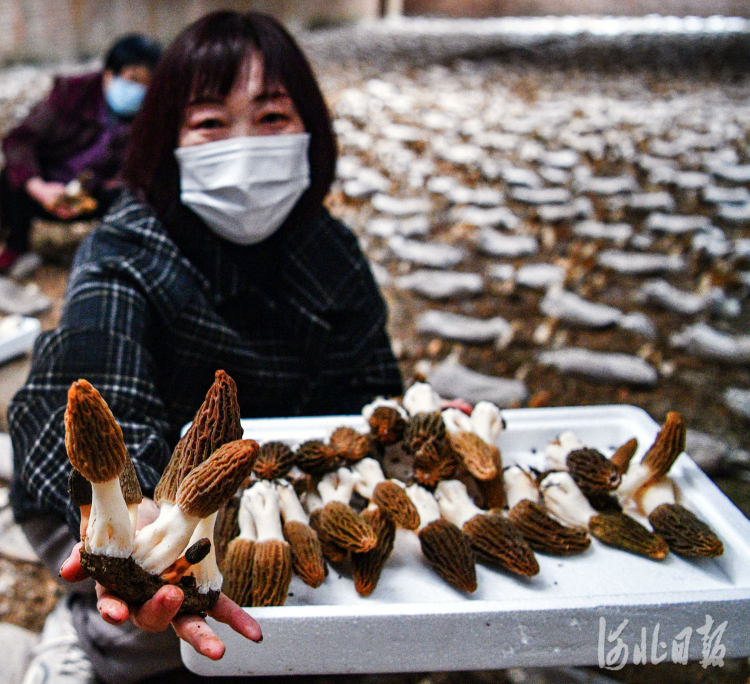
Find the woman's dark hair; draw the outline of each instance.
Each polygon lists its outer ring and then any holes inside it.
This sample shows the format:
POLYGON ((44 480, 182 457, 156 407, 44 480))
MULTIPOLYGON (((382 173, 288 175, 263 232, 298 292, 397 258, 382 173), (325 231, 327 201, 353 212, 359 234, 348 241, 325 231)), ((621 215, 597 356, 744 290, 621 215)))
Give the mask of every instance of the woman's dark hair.
POLYGON ((134 122, 123 171, 124 180, 151 205, 170 233, 179 230, 180 197, 179 170, 174 153, 186 109, 191 99, 205 97, 226 97, 235 83, 250 51, 255 49, 261 56, 264 67, 264 80, 267 85, 279 84, 285 87, 310 137, 309 153, 311 184, 296 205, 288 220, 310 217, 319 210, 334 178, 336 158, 336 143, 328 110, 316 79, 306 58, 290 34, 274 18, 255 12, 242 13, 219 11, 205 16, 184 30, 166 50, 156 70, 141 108, 134 122))
POLYGON ((145 65, 154 70, 160 58, 162 50, 158 43, 140 34, 129 34, 118 39, 109 49, 104 60, 104 68, 112 71, 117 76, 126 66, 145 65))

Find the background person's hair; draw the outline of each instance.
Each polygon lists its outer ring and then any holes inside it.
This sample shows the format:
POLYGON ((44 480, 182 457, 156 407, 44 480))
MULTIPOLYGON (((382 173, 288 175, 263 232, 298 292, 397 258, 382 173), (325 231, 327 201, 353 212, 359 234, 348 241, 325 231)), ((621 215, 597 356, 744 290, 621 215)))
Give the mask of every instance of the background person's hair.
POLYGON ((318 212, 334 178, 337 151, 330 115, 316 79, 306 58, 290 34, 274 18, 255 12, 241 13, 220 11, 205 16, 185 29, 166 50, 156 70, 142 106, 134 122, 123 171, 124 180, 144 199, 152 205, 170 233, 176 236, 182 222, 179 218, 181 211, 178 167, 174 153, 187 106, 193 98, 227 97, 246 62, 249 52, 256 49, 263 61, 265 84, 283 84, 293 102, 310 137, 309 153, 311 184, 295 206, 287 221, 309 218, 318 212))
POLYGON ((110 70, 117 76, 125 67, 137 65, 144 65, 154 70, 162 54, 161 46, 155 41, 140 34, 129 34, 118 39, 109 49, 104 59, 104 69, 110 70))

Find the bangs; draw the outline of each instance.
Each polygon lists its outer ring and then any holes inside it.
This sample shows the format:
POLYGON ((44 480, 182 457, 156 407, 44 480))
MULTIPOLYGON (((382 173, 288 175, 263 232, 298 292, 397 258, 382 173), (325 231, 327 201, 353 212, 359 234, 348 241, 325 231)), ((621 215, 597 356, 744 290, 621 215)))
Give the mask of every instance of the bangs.
POLYGON ((205 42, 201 43, 198 37, 200 47, 191 55, 190 73, 185 81, 191 84, 189 102, 198 99, 225 99, 241 75, 241 69, 248 63, 251 53, 258 52, 263 64, 263 81, 265 87, 282 85, 286 87, 286 74, 283 66, 284 60, 278 57, 277 45, 269 44, 255 33, 251 22, 239 20, 234 25, 226 26, 222 35, 205 36, 205 42))
POLYGON ((190 67, 192 72, 187 80, 191 85, 188 102, 198 99, 224 99, 230 92, 253 48, 254 44, 247 41, 232 40, 230 41, 220 41, 202 45, 192 56, 190 67))

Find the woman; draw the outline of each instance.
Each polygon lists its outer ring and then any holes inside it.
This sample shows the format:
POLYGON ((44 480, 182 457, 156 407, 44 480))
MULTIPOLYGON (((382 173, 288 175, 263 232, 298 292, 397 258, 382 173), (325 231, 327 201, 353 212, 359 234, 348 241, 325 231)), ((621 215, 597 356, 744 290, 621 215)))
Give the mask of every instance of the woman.
MULTIPOLYGON (((15 458, 14 511, 49 564, 66 558, 74 539, 59 532, 63 518, 73 534, 78 528, 78 512, 67 496, 63 417, 68 386, 77 378, 86 378, 102 393, 119 422, 145 494, 151 495, 176 441, 180 427, 191 419, 220 367, 235 379, 243 417, 280 416, 358 412, 373 396, 401 393, 401 378, 385 331, 386 309, 354 236, 321 206, 334 176, 336 149, 330 120, 321 92, 302 53, 281 25, 264 15, 223 12, 208 15, 185 30, 164 53, 134 126, 123 177, 130 187, 79 250, 72 271, 60 325, 37 344, 29 379, 13 400, 9 413, 15 458)), ((148 630, 164 629, 176 612, 180 597, 169 587, 134 614, 136 623, 148 630)), ((121 683, 139 680, 126 666, 111 670, 120 652, 98 642, 96 635, 83 645, 100 677, 121 683)), ((173 621, 178 634, 210 657, 220 657, 223 649, 198 618, 173 621)), ((111 623, 121 623, 131 611, 118 599, 100 591, 99 611, 111 623)), ((251 639, 260 635, 227 600, 221 603, 222 618, 251 639)), ((75 551, 63 567, 63 577, 77 580, 80 569, 75 551)), ((79 634, 92 626, 73 611, 79 634)), ((126 664, 148 662, 137 653, 137 645, 126 664)), ((149 669, 135 667, 139 677, 162 665, 149 663, 149 669)))

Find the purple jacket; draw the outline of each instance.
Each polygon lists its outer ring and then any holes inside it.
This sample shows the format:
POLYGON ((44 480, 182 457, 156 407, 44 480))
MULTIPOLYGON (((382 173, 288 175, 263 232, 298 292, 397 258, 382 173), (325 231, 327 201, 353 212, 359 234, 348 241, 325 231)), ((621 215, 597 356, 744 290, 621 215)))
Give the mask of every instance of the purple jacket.
POLYGON ((67 182, 77 177, 85 170, 91 174, 91 190, 98 190, 119 173, 123 161, 130 124, 115 116, 107 106, 104 97, 101 71, 72 77, 56 77, 49 96, 34 107, 24 121, 6 136, 2 144, 7 175, 12 188, 20 189, 32 176, 39 176, 48 181, 67 182))

